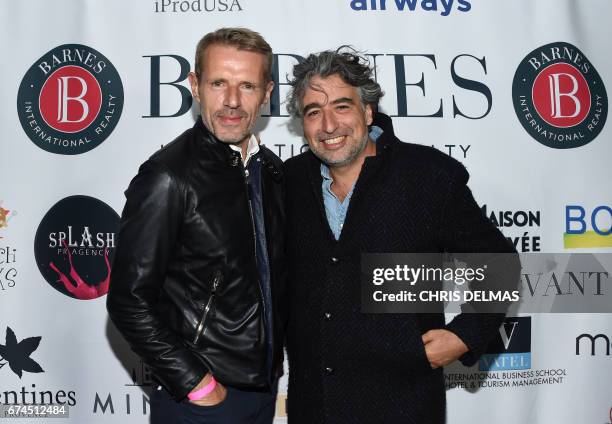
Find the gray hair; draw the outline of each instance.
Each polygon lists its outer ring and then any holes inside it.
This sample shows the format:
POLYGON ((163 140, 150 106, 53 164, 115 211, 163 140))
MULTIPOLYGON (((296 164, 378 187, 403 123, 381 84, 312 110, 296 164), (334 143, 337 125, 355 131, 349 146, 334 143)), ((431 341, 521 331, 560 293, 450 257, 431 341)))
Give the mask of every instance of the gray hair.
POLYGON ((288 81, 292 88, 287 99, 287 110, 294 117, 302 117, 302 100, 307 88, 313 88, 310 84, 311 79, 316 76, 324 78, 337 74, 344 82, 356 88, 363 105, 371 105, 375 110, 380 99, 384 94, 380 86, 375 80, 373 76, 374 71, 368 59, 350 46, 342 46, 334 51, 329 50, 318 53, 311 54, 303 61, 293 67, 293 78, 288 81))

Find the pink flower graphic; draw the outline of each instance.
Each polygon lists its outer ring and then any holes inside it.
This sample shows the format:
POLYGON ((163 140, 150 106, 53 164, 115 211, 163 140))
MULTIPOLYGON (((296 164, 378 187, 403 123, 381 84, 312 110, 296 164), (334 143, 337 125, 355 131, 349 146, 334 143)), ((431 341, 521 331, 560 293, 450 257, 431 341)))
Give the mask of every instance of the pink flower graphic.
POLYGON ((99 283, 93 285, 86 283, 76 270, 73 263, 72 254, 66 242, 62 241, 68 255, 70 266, 69 276, 73 279, 74 283, 63 273, 62 273, 52 261, 49 266, 57 273, 59 278, 58 282, 62 283, 68 292, 69 292, 75 297, 82 300, 88 300, 97 298, 106 294, 108 291, 110 279, 111 268, 108 256, 108 248, 105 248, 104 259, 106 264, 107 270, 106 278, 99 283))

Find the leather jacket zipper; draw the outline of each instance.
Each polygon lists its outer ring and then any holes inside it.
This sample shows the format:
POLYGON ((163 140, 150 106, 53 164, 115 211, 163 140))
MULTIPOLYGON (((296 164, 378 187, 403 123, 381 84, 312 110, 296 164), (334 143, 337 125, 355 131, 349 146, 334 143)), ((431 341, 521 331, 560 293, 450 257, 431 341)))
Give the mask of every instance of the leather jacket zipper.
MULTIPOLYGON (((257 237, 256 232, 253 212, 251 198, 249 194, 249 175, 248 171, 243 165, 243 173, 245 181, 246 196, 250 214, 252 229, 253 233, 254 249, 254 259, 257 267, 257 237)), ((264 320, 266 319, 266 306, 264 298, 263 291, 258 277, 258 285, 263 312, 264 320)))
POLYGON ((249 194, 249 177, 248 170, 243 169, 243 174, 245 179, 245 183, 246 193, 251 221, 251 225, 253 233, 254 251, 254 256, 255 262, 257 265, 257 245, 256 232, 253 212, 251 198, 249 194))
POLYGON ((205 333, 206 327, 205 327, 209 313, 213 305, 216 294, 216 291, 220 283, 222 275, 220 270, 216 270, 213 282, 211 295, 206 305, 202 314, 202 317, 196 328, 196 333, 193 340, 193 344, 197 344, 198 341, 201 335, 205 333))

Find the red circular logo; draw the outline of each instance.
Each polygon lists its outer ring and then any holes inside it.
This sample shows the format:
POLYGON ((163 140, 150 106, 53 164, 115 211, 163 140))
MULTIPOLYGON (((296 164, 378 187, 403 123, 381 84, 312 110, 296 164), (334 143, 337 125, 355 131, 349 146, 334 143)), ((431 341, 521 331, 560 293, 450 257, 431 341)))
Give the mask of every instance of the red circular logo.
POLYGON ((95 77, 88 71, 81 67, 69 65, 59 68, 48 77, 41 90, 39 100, 39 106, 42 117, 48 125, 58 131, 66 133, 75 133, 83 130, 91 124, 99 113, 102 103, 102 92, 99 84, 95 77))
POLYGON ((572 127, 582 122, 588 115, 591 108, 591 93, 587 82, 581 72, 572 65, 565 63, 557 63, 547 67, 540 72, 533 83, 532 96, 533 103, 538 113, 544 121, 555 127, 562 128, 572 127))

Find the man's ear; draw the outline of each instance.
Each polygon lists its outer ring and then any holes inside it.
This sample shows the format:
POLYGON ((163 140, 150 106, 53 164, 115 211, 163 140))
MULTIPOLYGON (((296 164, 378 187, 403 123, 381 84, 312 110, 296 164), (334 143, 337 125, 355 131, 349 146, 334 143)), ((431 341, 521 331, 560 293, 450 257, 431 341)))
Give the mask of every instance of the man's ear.
POLYGON ((193 72, 189 72, 189 75, 188 75, 191 88, 191 92, 194 99, 198 102, 200 102, 199 91, 198 92, 199 84, 197 75, 193 72))
POLYGON ((368 103, 365 107, 365 118, 367 126, 370 126, 373 122, 373 109, 371 105, 369 104, 368 103))
POLYGON ((267 104, 270 100, 270 97, 274 87, 274 83, 273 81, 269 81, 266 85, 265 92, 264 101, 263 99, 263 104, 267 104))

